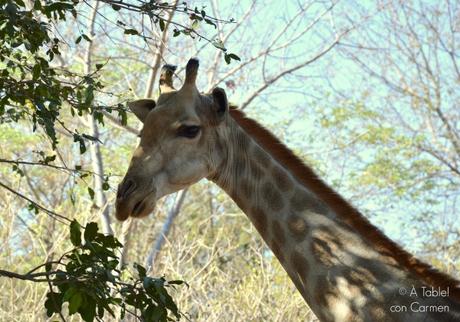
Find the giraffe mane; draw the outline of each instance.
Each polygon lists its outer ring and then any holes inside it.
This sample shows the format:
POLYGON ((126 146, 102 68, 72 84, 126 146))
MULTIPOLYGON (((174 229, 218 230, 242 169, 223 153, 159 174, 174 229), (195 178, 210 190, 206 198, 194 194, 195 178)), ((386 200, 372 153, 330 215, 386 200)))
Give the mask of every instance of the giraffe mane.
POLYGON ((267 129, 256 121, 246 116, 244 112, 231 107, 230 115, 243 129, 248 134, 277 161, 281 164, 304 185, 325 203, 349 226, 354 229, 363 237, 374 245, 377 251, 383 255, 394 259, 397 263, 416 275, 425 283, 433 287, 449 288, 450 298, 460 301, 460 282, 447 274, 441 272, 418 259, 389 238, 378 228, 374 225, 354 207, 330 187, 308 166, 267 129))

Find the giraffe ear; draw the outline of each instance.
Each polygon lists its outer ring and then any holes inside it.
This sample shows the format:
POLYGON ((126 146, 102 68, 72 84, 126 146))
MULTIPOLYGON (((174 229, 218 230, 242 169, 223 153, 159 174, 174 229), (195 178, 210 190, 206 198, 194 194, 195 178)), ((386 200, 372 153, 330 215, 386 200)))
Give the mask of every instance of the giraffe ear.
POLYGON ((228 102, 227 97, 225 91, 221 88, 217 87, 212 91, 212 95, 214 103, 212 106, 213 111, 213 116, 216 122, 216 123, 220 123, 228 112, 228 102))
POLYGON ((136 116, 143 124, 148 114, 156 105, 155 101, 151 99, 141 99, 128 103, 128 106, 130 109, 136 116))

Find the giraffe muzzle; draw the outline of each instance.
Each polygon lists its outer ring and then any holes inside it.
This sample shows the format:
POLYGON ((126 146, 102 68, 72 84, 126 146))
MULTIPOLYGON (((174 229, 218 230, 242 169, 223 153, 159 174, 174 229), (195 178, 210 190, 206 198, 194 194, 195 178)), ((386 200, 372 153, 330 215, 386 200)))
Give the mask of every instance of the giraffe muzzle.
POLYGON ((137 185, 136 184, 134 180, 130 179, 125 179, 118 187, 117 196, 117 200, 121 200, 125 199, 135 190, 137 185))
POLYGON ((156 189, 152 188, 148 188, 141 184, 140 185, 134 180, 130 178, 125 178, 119 186, 118 188, 116 202, 116 218, 121 221, 126 220, 129 216, 138 218, 147 216, 154 209, 156 202, 156 189))

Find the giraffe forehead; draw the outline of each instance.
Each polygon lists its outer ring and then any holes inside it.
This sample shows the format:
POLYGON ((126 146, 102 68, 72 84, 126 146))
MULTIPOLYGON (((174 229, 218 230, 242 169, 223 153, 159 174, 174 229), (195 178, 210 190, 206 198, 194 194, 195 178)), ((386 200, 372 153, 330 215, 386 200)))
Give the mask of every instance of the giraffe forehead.
POLYGON ((167 115, 173 118, 178 119, 182 117, 188 117, 193 116, 198 117, 197 114, 200 106, 208 101, 203 97, 203 99, 198 92, 184 93, 180 91, 176 92, 163 94, 158 98, 157 107, 154 109, 152 114, 155 116, 161 113, 161 115, 167 115))
POLYGON ((166 129, 179 127, 181 125, 200 125, 200 119, 195 108, 194 107, 177 105, 161 105, 154 109, 148 116, 144 124, 143 132, 152 134, 166 129))

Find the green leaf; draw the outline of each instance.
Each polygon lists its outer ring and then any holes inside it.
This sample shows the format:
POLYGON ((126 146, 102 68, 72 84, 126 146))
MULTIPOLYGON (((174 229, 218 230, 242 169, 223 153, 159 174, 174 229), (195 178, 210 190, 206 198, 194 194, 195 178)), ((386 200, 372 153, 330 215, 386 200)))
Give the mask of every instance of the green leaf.
POLYGON ((139 276, 140 279, 144 279, 142 278, 146 277, 146 269, 142 266, 136 263, 135 264, 135 268, 137 269, 139 276))
POLYGON ((74 219, 70 225, 70 235, 71 241, 74 246, 81 246, 81 237, 80 224, 75 220, 74 219))
MULTIPOLYGON (((90 106, 94 99, 94 87, 91 85, 89 85, 85 90, 84 96, 85 98, 85 102, 84 102, 86 106, 90 106)), ((83 135, 84 137, 84 134, 83 135)))
POLYGON ((40 64, 35 64, 33 67, 32 72, 32 76, 33 80, 37 80, 40 76, 41 68, 40 64))
POLYGON ((103 190, 106 191, 110 189, 110 186, 108 182, 106 181, 105 181, 102 186, 103 190))
POLYGON ((44 305, 46 309, 47 313, 47 316, 50 317, 55 313, 57 313, 61 311, 62 305, 62 293, 56 293, 51 291, 47 293, 47 300, 46 300, 44 305))
POLYGON ((102 244, 106 248, 118 248, 123 246, 114 236, 110 235, 104 236, 105 235, 100 235, 102 244))
POLYGON ((81 135, 74 133, 73 137, 74 141, 74 142, 78 142, 79 144, 80 149, 80 153, 83 154, 86 152, 86 148, 85 143, 81 135))
POLYGON ((87 297, 87 300, 85 304, 81 306, 80 307, 78 311, 80 314, 83 320, 87 322, 93 322, 96 314, 96 302, 92 299, 87 297))
POLYGON ((90 197, 93 201, 95 194, 95 193, 93 189, 89 187, 87 189, 90 197))
POLYGON ((118 106, 118 114, 120 118, 120 121, 122 125, 127 125, 127 114, 125 110, 124 111, 123 106, 124 105, 120 104, 118 106))
POLYGON ((46 156, 44 160, 43 161, 44 164, 49 164, 51 162, 55 161, 56 157, 56 155, 51 155, 53 156, 46 156))
POLYGON ((212 20, 206 18, 204 19, 205 21, 208 25, 212 25, 216 30, 217 26, 212 20))
POLYGON ((146 321, 150 322, 159 321, 166 321, 167 313, 166 309, 163 307, 158 306, 154 305, 149 305, 147 309, 143 312, 142 316, 145 320, 146 321))
POLYGON ((35 0, 34 3, 33 9, 36 10, 40 10, 42 8, 41 1, 39 0, 35 0))
POLYGON ((30 203, 28 207, 29 210, 35 212, 33 213, 37 214, 39 213, 39 209, 38 209, 37 205, 36 205, 32 203, 30 203))
POLYGON ((159 26, 161 31, 164 31, 165 29, 165 23, 163 19, 159 19, 159 26))
POLYGON ((84 34, 81 35, 83 38, 84 39, 89 42, 93 41, 86 35, 84 34))
POLYGON ((63 302, 69 301, 72 298, 74 294, 78 292, 78 289, 75 287, 69 287, 65 292, 63 295, 63 302))
POLYGON ((71 315, 77 312, 81 304, 83 299, 82 294, 78 292, 79 293, 76 293, 70 298, 69 303, 69 314, 71 315))
POLYGON ((98 230, 98 226, 96 222, 91 222, 86 225, 84 233, 84 239, 88 242, 89 242, 93 241, 97 234, 98 230))
POLYGON ((102 113, 98 111, 94 111, 93 114, 94 119, 98 121, 98 123, 104 125, 103 116, 103 114, 102 113))
POLYGON ((240 57, 235 54, 231 53, 229 54, 225 53, 224 58, 227 64, 231 64, 230 63, 232 59, 235 60, 239 61, 241 60, 240 57))
POLYGON ((137 35, 139 34, 137 30, 133 29, 125 29, 124 33, 130 35, 137 35))
POLYGON ((113 4, 111 5, 113 10, 118 11, 121 9, 121 6, 120 6, 116 4, 113 4))
POLYGON ((184 284, 188 286, 189 286, 185 281, 179 280, 171 280, 173 281, 168 281, 168 284, 171 285, 180 285, 184 284))

